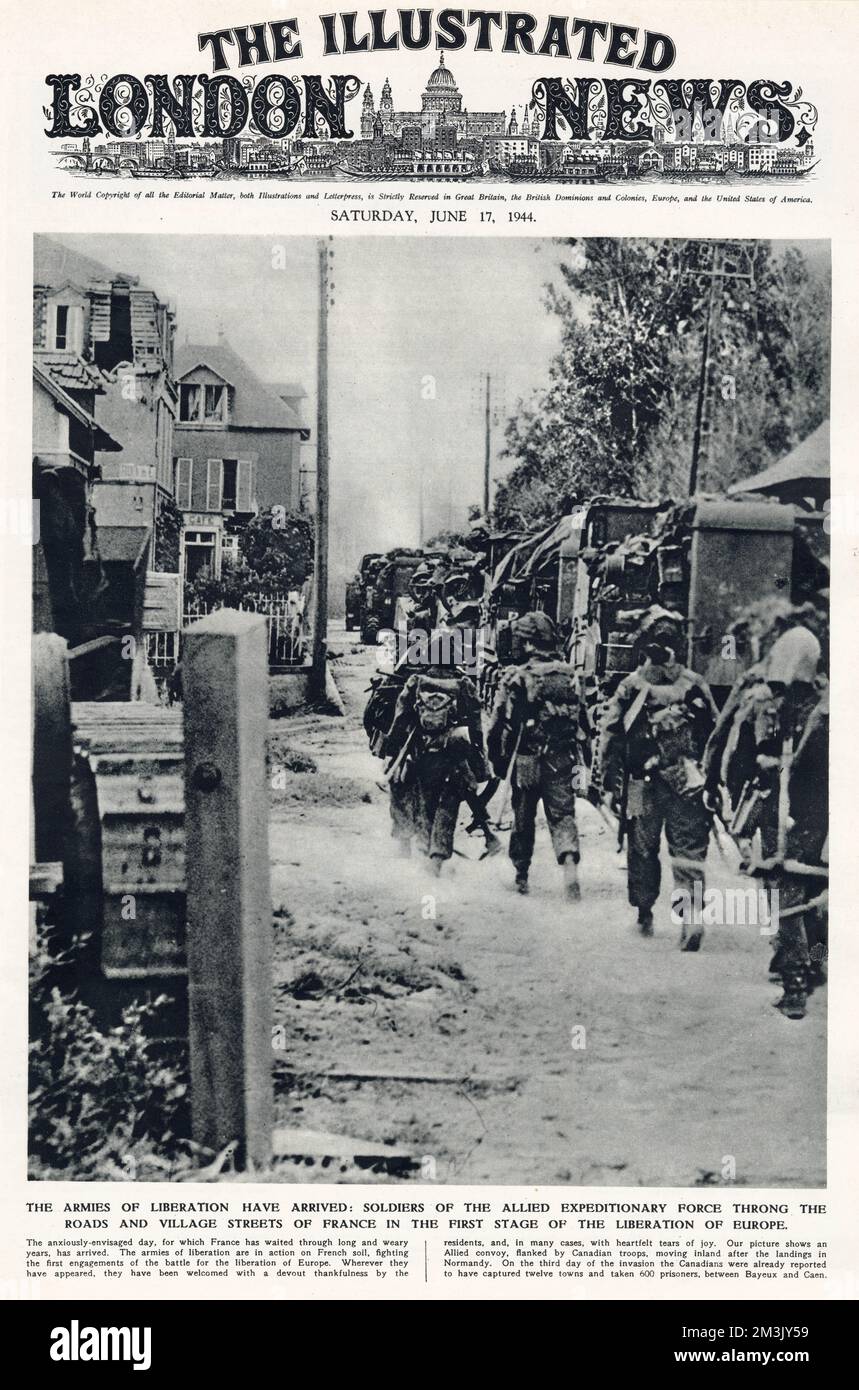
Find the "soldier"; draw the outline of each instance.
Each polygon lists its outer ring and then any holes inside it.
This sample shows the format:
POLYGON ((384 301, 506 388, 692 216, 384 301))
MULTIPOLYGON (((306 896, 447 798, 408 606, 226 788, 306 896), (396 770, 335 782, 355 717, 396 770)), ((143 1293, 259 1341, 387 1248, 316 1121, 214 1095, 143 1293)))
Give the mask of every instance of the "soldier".
POLYGON ((436 626, 436 603, 431 586, 432 568, 427 562, 421 562, 414 571, 409 582, 409 592, 412 604, 408 620, 409 628, 420 629, 429 632, 436 626))
POLYGON ((390 785, 394 791, 394 778, 407 789, 412 828, 417 837, 419 849, 429 857, 432 870, 437 876, 453 852, 454 835, 462 800, 475 797, 478 785, 487 780, 480 706, 474 683, 454 666, 432 664, 408 677, 399 696, 386 748, 397 765, 390 785))
POLYGON ((508 852, 516 870, 516 891, 526 895, 534 845, 537 808, 542 801, 557 861, 562 866, 566 896, 571 902, 580 900, 578 876, 579 843, 575 812, 575 778, 578 759, 579 699, 574 672, 558 653, 556 632, 552 620, 543 612, 531 612, 518 619, 513 630, 523 643, 525 661, 505 674, 498 687, 488 735, 489 756, 497 776, 511 779, 514 825, 508 852))
POLYGON ((730 827, 753 871, 762 875, 769 892, 776 939, 769 972, 782 982, 783 994, 775 1003, 787 1017, 797 1020, 805 1016, 808 993, 825 979, 828 797, 828 690, 825 678, 818 673, 822 648, 815 634, 801 623, 783 632, 773 644, 765 661, 749 674, 737 699, 726 706, 708 745, 705 761, 707 793, 714 801, 724 796, 731 807, 730 827))
POLYGON ((681 616, 655 605, 645 613, 636 645, 641 664, 621 681, 604 715, 603 735, 604 785, 620 785, 616 808, 620 819, 620 838, 627 837, 628 901, 636 908, 641 935, 653 936, 653 908, 659 894, 661 877, 660 847, 663 825, 671 858, 675 888, 674 905, 683 912, 681 950, 698 951, 703 933, 704 864, 709 840, 709 815, 703 800, 703 779, 698 764, 716 719, 716 708, 707 682, 679 662, 683 633, 681 616), (696 883, 701 896, 696 904, 696 883))
MULTIPOLYGON (((398 700, 406 681, 406 673, 400 670, 389 673, 380 673, 372 680, 370 697, 364 710, 363 721, 373 755, 384 759, 391 754, 390 734, 398 700)), ((413 782, 397 767, 392 767, 387 778, 391 823, 391 833, 400 855, 406 857, 410 856, 414 827, 413 782)))

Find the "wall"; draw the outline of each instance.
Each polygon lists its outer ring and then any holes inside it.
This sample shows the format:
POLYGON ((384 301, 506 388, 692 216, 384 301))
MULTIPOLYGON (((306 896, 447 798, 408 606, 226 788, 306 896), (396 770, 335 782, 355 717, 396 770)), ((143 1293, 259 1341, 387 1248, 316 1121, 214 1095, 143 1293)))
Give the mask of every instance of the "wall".
MULTIPOLYGON (((276 430, 208 429, 199 430, 176 423, 173 438, 173 453, 175 457, 189 457, 204 464, 208 458, 247 458, 255 461, 257 507, 262 511, 281 505, 288 510, 297 510, 299 499, 299 451, 300 437, 297 432, 276 430)), ((204 506, 193 510, 207 510, 204 506)))
POLYGON ((69 445, 68 417, 65 413, 56 409, 54 398, 38 381, 34 379, 33 400, 33 454, 64 453, 68 451, 69 445))

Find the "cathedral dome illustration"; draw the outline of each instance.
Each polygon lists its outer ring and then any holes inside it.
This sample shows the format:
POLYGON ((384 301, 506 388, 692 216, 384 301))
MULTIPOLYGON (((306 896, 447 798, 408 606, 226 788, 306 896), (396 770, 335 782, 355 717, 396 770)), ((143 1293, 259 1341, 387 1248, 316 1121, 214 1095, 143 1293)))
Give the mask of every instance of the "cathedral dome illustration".
POLYGON ((427 84, 427 89, 447 88, 452 90, 456 88, 456 83, 451 71, 445 66, 444 55, 442 52, 439 65, 434 71, 430 77, 427 84))

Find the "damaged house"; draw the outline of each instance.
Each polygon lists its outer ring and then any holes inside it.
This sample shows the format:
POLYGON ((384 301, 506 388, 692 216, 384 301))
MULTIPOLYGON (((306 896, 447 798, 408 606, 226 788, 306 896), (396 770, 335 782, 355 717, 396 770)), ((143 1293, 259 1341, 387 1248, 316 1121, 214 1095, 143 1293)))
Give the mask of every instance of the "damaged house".
POLYGON ((168 306, 133 276, 115 272, 49 238, 38 235, 34 243, 34 495, 40 503, 43 540, 37 565, 35 620, 65 635, 72 648, 87 647, 73 662, 73 677, 89 698, 127 698, 137 693, 146 668, 142 644, 120 651, 123 637, 141 638, 145 583, 161 506, 172 490, 172 438, 177 396, 172 372, 174 317, 168 306))

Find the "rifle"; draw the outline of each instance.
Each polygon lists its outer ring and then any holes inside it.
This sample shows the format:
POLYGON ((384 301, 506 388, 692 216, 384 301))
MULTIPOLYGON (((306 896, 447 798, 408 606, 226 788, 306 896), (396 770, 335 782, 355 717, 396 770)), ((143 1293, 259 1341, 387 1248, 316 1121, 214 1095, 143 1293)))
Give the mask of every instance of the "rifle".
MULTIPOLYGON (((623 776, 618 811, 618 831, 617 846, 618 854, 622 851, 627 832, 628 822, 627 814, 630 777, 628 749, 625 749, 623 776)), ((646 703, 649 691, 645 684, 641 689, 623 719, 624 740, 628 739, 646 703)))
POLYGON ((496 823, 496 828, 500 830, 508 827, 503 826, 504 818, 507 812, 512 788, 512 777, 524 728, 524 722, 519 728, 514 747, 508 766, 504 781, 504 794, 500 811, 496 823))
POLYGON ((790 735, 783 738, 778 778, 778 811, 777 856, 782 862, 786 856, 790 800, 790 791, 789 784, 793 753, 793 741, 790 735))
POLYGON ((627 759, 624 765, 621 793, 618 807, 617 828, 617 852, 622 853, 628 826, 628 820, 627 816, 630 773, 627 759))
POLYGON ((385 784, 389 784, 401 765, 417 730, 414 727, 409 733, 399 752, 385 770, 383 776, 385 784))

